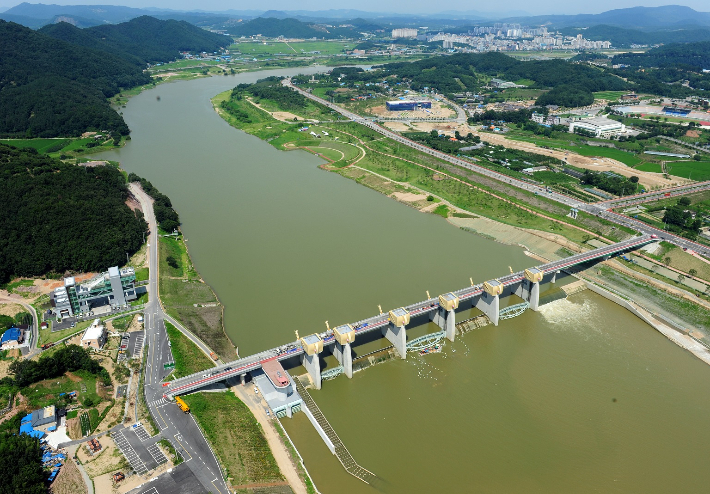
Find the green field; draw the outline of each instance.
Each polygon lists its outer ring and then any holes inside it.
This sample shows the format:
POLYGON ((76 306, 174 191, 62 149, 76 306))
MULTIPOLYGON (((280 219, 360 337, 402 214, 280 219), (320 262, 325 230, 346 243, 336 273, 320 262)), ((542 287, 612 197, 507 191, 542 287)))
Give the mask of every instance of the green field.
POLYGON ((282 55, 286 56, 331 55, 342 53, 347 49, 351 49, 355 46, 356 42, 328 41, 282 42, 278 41, 256 42, 249 41, 247 42, 240 42, 234 45, 230 46, 230 50, 237 50, 247 56, 252 55, 271 56, 282 55))
POLYGON ((658 173, 662 173, 662 169, 661 164, 644 162, 634 167, 636 169, 641 171, 658 173))
POLYGON ((703 181, 710 180, 710 161, 688 161, 684 162, 667 163, 666 168, 669 174, 672 175, 697 181, 703 181))
POLYGON ((196 393, 183 397, 204 432, 218 457, 233 485, 243 485, 257 483, 278 482, 283 480, 281 473, 265 438, 260 425, 247 406, 230 391, 222 393, 196 393))
POLYGON ((622 95, 626 94, 626 91, 602 91, 598 92, 593 92, 595 100, 603 99, 609 101, 617 101, 622 95))

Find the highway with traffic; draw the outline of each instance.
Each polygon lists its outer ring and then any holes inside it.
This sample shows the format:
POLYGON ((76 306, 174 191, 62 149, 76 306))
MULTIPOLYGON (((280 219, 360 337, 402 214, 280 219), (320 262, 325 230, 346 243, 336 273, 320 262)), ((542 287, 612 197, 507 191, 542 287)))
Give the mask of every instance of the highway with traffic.
MULTIPOLYGON (((165 327, 165 316, 158 297, 158 242, 157 227, 151 199, 136 183, 131 183, 130 190, 140 203, 150 231, 148 242, 148 250, 150 271, 148 288, 149 300, 145 307, 145 340, 147 347, 147 358, 144 373, 144 394, 147 405, 161 436, 169 440, 184 459, 186 464, 202 486, 205 491, 220 494, 227 494, 228 490, 216 458, 193 416, 182 412, 176 404, 163 398, 162 383, 171 371, 165 367, 167 363, 174 362, 165 327)), ((160 492, 159 481, 153 484, 160 492)))
MULTIPOLYGON (((361 124, 397 142, 437 158, 524 190, 536 193, 572 208, 600 217, 616 224, 625 226, 647 235, 657 235, 667 241, 698 254, 710 258, 710 248, 666 231, 651 226, 627 216, 612 212, 609 208, 618 206, 607 206, 606 202, 590 203, 584 203, 575 198, 553 191, 549 191, 544 187, 511 177, 433 149, 408 139, 396 133, 377 124, 373 118, 366 118, 356 114, 316 96, 292 84, 291 79, 283 79, 282 84, 298 92, 302 95, 327 107, 341 114, 350 120, 361 124)), ((710 181, 701 183, 688 185, 686 190, 705 190, 710 187, 710 181)), ((652 192, 651 194, 661 194, 664 192, 652 192)))
MULTIPOLYGON (((172 398, 178 395, 188 393, 224 380, 237 377, 261 368, 264 362, 289 359, 302 354, 303 350, 300 342, 296 341, 274 348, 172 381, 163 383, 163 393, 166 398, 172 398)), ((568 257, 562 260, 552 262, 536 267, 547 275, 586 262, 619 254, 658 240, 656 236, 643 235, 625 241, 568 257)), ((389 324, 388 313, 382 313, 350 324, 358 335, 379 329, 389 324)), ((439 308, 438 298, 433 298, 404 307, 412 317, 421 316, 439 308)), ((462 301, 470 299, 482 293, 484 284, 477 284, 453 292, 462 301)), ((520 283, 524 276, 524 271, 504 275, 496 280, 507 287, 520 283)), ((332 329, 319 334, 325 346, 333 344, 335 339, 332 329)))

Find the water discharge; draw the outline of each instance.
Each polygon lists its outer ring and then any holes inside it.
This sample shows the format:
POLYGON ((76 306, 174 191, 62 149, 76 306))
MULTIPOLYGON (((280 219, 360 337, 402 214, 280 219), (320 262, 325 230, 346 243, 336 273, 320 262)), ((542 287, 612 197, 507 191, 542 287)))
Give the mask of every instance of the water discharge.
MULTIPOLYGON (((348 379, 341 375, 312 395, 357 461, 381 477, 379 490, 390 493, 435 492, 660 492, 705 492, 710 480, 706 459, 710 450, 710 433, 702 424, 710 408, 710 370, 625 310, 587 291, 493 326, 477 329, 446 345, 442 353, 374 366, 348 379)), ((424 299, 425 289, 433 295, 465 286, 470 276, 479 282, 536 264, 519 250, 455 229, 439 217, 421 214, 341 177, 317 169, 319 159, 301 152, 284 153, 229 127, 211 110, 210 96, 265 75, 254 73, 164 85, 133 98, 123 113, 134 135, 127 147, 103 156, 147 178, 170 197, 181 215, 195 265, 226 306, 226 329, 243 355, 292 340, 294 329, 304 334, 325 329, 324 320, 336 325, 375 314, 379 303, 385 310, 424 299)), ((301 413, 285 423, 321 493, 367 493, 376 491, 346 474, 301 413)), ((436 330, 430 324, 412 330, 412 337, 436 330)), ((291 74, 315 69, 293 69, 291 74)))

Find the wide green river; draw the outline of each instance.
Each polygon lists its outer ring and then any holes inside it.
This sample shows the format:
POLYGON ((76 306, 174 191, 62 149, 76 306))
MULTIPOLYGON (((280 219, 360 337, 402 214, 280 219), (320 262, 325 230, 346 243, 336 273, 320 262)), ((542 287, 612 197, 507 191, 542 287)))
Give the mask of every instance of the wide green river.
MULTIPOLYGON (((352 380, 341 376, 311 393, 356 460, 381 478, 375 489, 346 474, 302 413, 283 421, 321 493, 403 493, 452 492, 491 493, 706 492, 710 483, 710 432, 702 420, 710 411, 710 369, 625 310, 590 292, 583 292, 512 319, 468 333, 436 355, 384 363, 355 374, 352 380)), ((209 98, 242 82, 253 82, 265 74, 252 73, 162 85, 133 98, 122 112, 133 133, 128 146, 100 157, 121 161, 123 168, 147 178, 170 197, 180 214, 193 262, 225 306, 225 326, 242 356, 293 340, 295 329, 302 335, 325 330, 326 319, 333 326, 375 315, 378 304, 387 310, 425 299, 425 290, 434 295, 466 286, 470 277, 478 282, 537 264, 518 247, 506 246, 454 228, 440 217, 423 214, 337 175, 317 169, 320 159, 301 151, 282 152, 227 125, 212 109, 209 98)), ((278 75, 312 72, 316 69, 268 71, 278 75)), ((423 326, 414 329, 416 335, 436 328, 423 326)))

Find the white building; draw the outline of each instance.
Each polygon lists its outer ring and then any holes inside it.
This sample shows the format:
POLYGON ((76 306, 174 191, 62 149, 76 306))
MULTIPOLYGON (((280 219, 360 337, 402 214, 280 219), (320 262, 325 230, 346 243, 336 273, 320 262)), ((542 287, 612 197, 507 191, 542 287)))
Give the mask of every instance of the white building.
POLYGON ((569 132, 573 134, 576 129, 582 129, 593 133, 597 137, 608 138, 625 132, 626 128, 624 124, 605 117, 596 117, 579 120, 571 121, 569 125, 569 132))
POLYGON ((100 324, 100 319, 96 319, 89 328, 88 327, 82 338, 81 343, 81 347, 91 347, 97 350, 101 349, 106 342, 106 338, 107 336, 105 327, 100 324))
POLYGON ((409 28, 400 28, 398 29, 393 29, 391 37, 394 39, 399 38, 416 38, 418 33, 417 29, 409 28))

